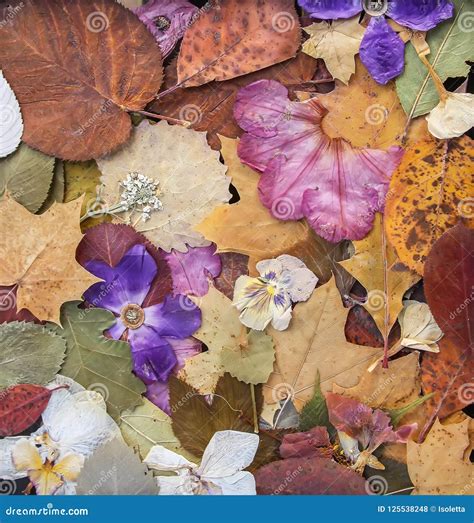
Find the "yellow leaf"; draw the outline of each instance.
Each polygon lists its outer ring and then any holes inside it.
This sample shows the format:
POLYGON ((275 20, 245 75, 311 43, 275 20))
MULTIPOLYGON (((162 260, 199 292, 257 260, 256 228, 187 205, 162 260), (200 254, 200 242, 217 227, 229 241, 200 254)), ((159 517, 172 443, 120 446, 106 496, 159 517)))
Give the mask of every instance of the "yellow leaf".
POLYGON ((84 291, 94 283, 100 280, 88 272, 76 262, 75 255, 77 246, 82 237, 79 225, 80 211, 83 198, 78 199, 66 204, 56 203, 42 215, 34 215, 10 198, 0 201, 0 227, 2 234, 0 245, 0 285, 17 285, 17 309, 26 308, 41 320, 59 323, 61 305, 65 302, 81 298, 84 291))
POLYGON ((299 411, 313 395, 315 378, 319 370, 323 392, 332 390, 333 383, 337 382, 349 387, 356 385, 371 361, 382 354, 382 350, 352 344, 346 341, 344 329, 348 311, 344 307, 333 277, 330 282, 315 290, 307 302, 297 304, 294 309, 292 321, 289 328, 284 331, 268 330, 275 342, 277 366, 281 373, 282 382, 278 384, 274 382, 270 385, 275 391, 286 387, 299 411))
POLYGON ((386 241, 382 215, 378 213, 375 218, 373 228, 367 237, 362 240, 353 242, 355 253, 350 259, 339 263, 364 286, 368 293, 367 302, 363 305, 372 316, 378 328, 386 341, 391 329, 403 307, 402 298, 406 291, 420 279, 418 275, 403 265, 398 258, 394 248, 386 241))
POLYGON ((333 21, 331 24, 327 22, 314 23, 308 27, 303 28, 305 32, 309 34, 310 38, 303 44, 302 51, 315 58, 323 58, 327 68, 333 77, 341 80, 344 84, 348 84, 350 77, 355 71, 355 62, 354 57, 359 51, 360 43, 364 34, 364 28, 358 23, 359 15, 349 20, 333 21))
POLYGON ((468 137, 446 141, 427 141, 418 143, 407 150, 398 168, 393 174, 388 193, 385 214, 385 224, 388 238, 396 250, 402 262, 422 276, 425 261, 434 243, 447 230, 463 220, 468 224, 474 224, 473 204, 474 200, 474 176, 472 166, 474 159, 474 149, 471 141, 468 137))

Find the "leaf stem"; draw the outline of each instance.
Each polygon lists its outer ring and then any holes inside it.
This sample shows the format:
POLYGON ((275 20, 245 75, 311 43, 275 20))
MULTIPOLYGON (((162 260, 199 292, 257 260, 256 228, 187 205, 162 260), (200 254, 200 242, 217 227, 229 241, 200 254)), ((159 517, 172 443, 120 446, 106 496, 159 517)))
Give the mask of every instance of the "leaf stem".
POLYGON ((147 111, 142 110, 140 111, 131 111, 133 112, 140 115, 156 119, 159 119, 167 121, 173 124, 180 125, 184 127, 188 128, 192 125, 191 122, 170 117, 156 113, 149 112, 147 111))
POLYGON ((252 404, 253 412, 253 417, 254 431, 257 435, 259 432, 258 419, 256 403, 255 395, 255 391, 254 384, 251 383, 250 386, 252 404))

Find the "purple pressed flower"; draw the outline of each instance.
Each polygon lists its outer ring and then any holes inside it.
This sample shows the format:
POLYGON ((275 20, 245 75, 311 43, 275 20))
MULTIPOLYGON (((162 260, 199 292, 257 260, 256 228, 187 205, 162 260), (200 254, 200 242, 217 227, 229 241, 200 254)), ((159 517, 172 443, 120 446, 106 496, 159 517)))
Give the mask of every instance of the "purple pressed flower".
POLYGON ((105 281, 94 284, 84 294, 85 299, 94 306, 111 310, 117 318, 117 323, 107 332, 112 338, 119 339, 125 334, 131 346, 134 371, 147 385, 157 381, 165 382, 178 363, 178 358, 173 346, 174 340, 184 340, 193 334, 201 325, 201 312, 189 299, 181 295, 174 296, 168 295, 163 302, 144 308, 143 304, 157 273, 157 266, 155 261, 142 244, 136 244, 126 253, 114 268, 102 262, 91 261, 86 264, 87 270, 105 281))
POLYGON ((376 2, 356 0, 298 0, 299 5, 307 11, 313 18, 322 19, 328 19, 351 18, 365 9, 373 17, 361 43, 361 59, 374 79, 379 83, 384 84, 396 77, 404 70, 404 44, 397 34, 390 28, 384 16, 387 15, 401 25, 414 30, 425 31, 433 28, 441 22, 452 17, 454 8, 452 2, 448 0, 380 0, 376 2))
POLYGON ((186 0, 151 0, 144 5, 134 9, 133 11, 153 35, 158 43, 160 47, 163 57, 166 57, 174 48, 179 39, 182 38, 194 15, 198 12, 198 8, 186 0))

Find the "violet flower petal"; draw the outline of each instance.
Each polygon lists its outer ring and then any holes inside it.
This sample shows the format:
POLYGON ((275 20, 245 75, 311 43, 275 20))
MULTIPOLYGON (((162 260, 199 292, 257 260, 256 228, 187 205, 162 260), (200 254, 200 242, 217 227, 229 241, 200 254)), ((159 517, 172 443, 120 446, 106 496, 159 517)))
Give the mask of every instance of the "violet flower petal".
POLYGON ((149 384, 155 381, 166 381, 177 364, 177 358, 172 348, 167 341, 159 337, 153 329, 143 324, 140 328, 133 330, 129 328, 128 337, 131 348, 134 372, 144 383, 149 384))
POLYGON ((299 6, 306 10, 313 18, 324 19, 331 19, 350 18, 362 11, 362 4, 361 0, 298 0, 299 6))
POLYGON ((155 38, 160 48, 164 59, 173 49, 177 42, 183 36, 193 17, 198 12, 198 8, 186 0, 149 0, 146 4, 132 10, 145 25, 155 38), (163 21, 163 25, 159 24, 163 21))
POLYGON ((448 0, 392 0, 388 5, 387 15, 401 25, 408 27, 415 30, 426 31, 433 28, 441 22, 450 18, 453 16, 454 8, 453 4, 448 0))
POLYGON ((386 151, 373 149, 355 148, 343 139, 331 139, 322 131, 321 122, 327 111, 317 98, 302 102, 291 102, 288 98, 288 91, 277 82, 270 80, 261 80, 240 90, 237 96, 234 112, 237 122, 248 132, 242 136, 237 151, 242 162, 263 173, 259 182, 259 198, 275 218, 283 220, 296 220, 306 217, 316 233, 331 242, 337 242, 343 239, 362 239, 370 231, 376 211, 382 210, 391 174, 401 160, 403 150, 395 146, 386 151))
POLYGON ((209 291, 209 279, 213 279, 219 275, 222 269, 221 259, 219 255, 215 254, 216 248, 214 244, 209 246, 193 248, 189 247, 187 252, 183 253, 173 250, 165 256, 172 273, 174 294, 191 294, 197 296, 204 296, 209 291))
POLYGON ((201 353, 202 349, 202 343, 194 337, 188 337, 184 339, 180 339, 168 338, 167 341, 172 347, 174 351, 177 358, 177 366, 175 371, 177 371, 184 367, 185 363, 187 359, 201 353))
POLYGON ((116 317, 116 323, 111 328, 107 330, 107 334, 112 337, 112 338, 117 340, 120 339, 123 334, 127 328, 125 324, 122 321, 120 317, 116 317))
POLYGON ((151 284, 157 273, 157 267, 155 261, 142 244, 137 244, 127 251, 117 266, 111 267, 102 262, 91 261, 86 264, 87 270, 98 277, 103 278, 106 282, 99 282, 90 287, 84 294, 86 301, 97 307, 105 308, 119 314, 123 306, 127 304, 134 304, 141 305, 149 291, 151 284))
POLYGON ((149 384, 148 383, 145 397, 164 412, 169 415, 172 413, 170 405, 170 400, 169 387, 167 382, 154 381, 156 382, 149 384))
POLYGON ((402 40, 397 34, 389 25, 383 16, 372 18, 362 40, 360 47, 360 56, 361 60, 366 67, 373 78, 380 84, 384 85, 394 78, 400 75, 404 68, 404 54, 405 46, 402 40))
POLYGON ((194 333, 201 325, 201 311, 190 299, 182 295, 174 297, 167 296, 163 302, 144 309, 145 315, 145 325, 153 329, 160 337, 170 337, 180 339, 186 338, 194 333))

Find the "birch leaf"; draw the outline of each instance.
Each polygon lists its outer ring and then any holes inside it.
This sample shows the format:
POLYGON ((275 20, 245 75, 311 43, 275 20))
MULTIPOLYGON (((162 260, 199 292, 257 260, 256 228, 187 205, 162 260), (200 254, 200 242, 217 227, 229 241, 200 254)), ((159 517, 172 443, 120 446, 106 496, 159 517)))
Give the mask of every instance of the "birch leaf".
POLYGON ((390 331, 403 307, 402 298, 406 291, 420 279, 416 273, 410 270, 401 263, 393 247, 387 242, 382 215, 378 213, 375 219, 373 228, 367 237, 362 240, 353 242, 355 249, 355 254, 348 260, 339 263, 364 286, 368 294, 364 307, 372 316, 379 330, 387 342, 390 331))
POLYGON ((320 384, 322 392, 331 391, 334 382, 341 383, 349 387, 356 385, 370 362, 382 353, 380 349, 370 348, 352 344, 346 341, 344 330, 348 310, 344 307, 333 277, 330 282, 316 289, 307 302, 297 304, 293 311, 293 318, 289 328, 284 331, 268 330, 274 339, 277 365, 280 370, 283 383, 289 390, 296 407, 300 410, 306 402, 312 398, 314 390, 317 370, 320 374, 320 384))
POLYGON ((17 149, 20 143, 23 132, 23 122, 19 104, 13 91, 0 69, 0 158, 7 156, 17 149))
POLYGON ((205 133, 200 133, 178 126, 171 126, 163 121, 153 126, 145 121, 136 127, 128 144, 118 152, 104 159, 98 160, 98 166, 103 175, 101 180, 104 186, 103 196, 106 204, 110 207, 121 202, 122 183, 130 172, 138 172, 159 184, 159 197, 164 209, 152 211, 149 221, 143 221, 139 214, 128 211, 120 214, 120 219, 132 223, 137 231, 143 233, 149 240, 168 252, 173 249, 183 252, 187 251, 186 244, 192 247, 209 245, 209 241, 192 228, 201 221, 217 206, 230 200, 229 180, 225 175, 227 168, 219 162, 219 153, 210 149, 206 140, 205 133))
POLYGON ((55 159, 47 156, 30 148, 25 144, 21 144, 17 150, 6 158, 0 161, 0 194, 8 193, 13 199, 27 208, 30 212, 34 213, 38 211, 48 195, 53 177, 55 159))
POLYGON ((61 323, 64 329, 60 331, 67 341, 67 347, 66 358, 61 373, 73 379, 85 387, 102 392, 106 401, 109 414, 116 420, 122 410, 140 404, 145 387, 141 381, 132 374, 132 364, 129 343, 109 339, 103 336, 103 332, 111 327, 116 321, 114 315, 109 311, 95 308, 85 309, 78 309, 79 302, 69 302, 62 307, 61 316, 61 323))
POLYGON ((17 309, 27 308, 34 316, 42 320, 49 320, 59 324, 61 303, 80 298, 85 290, 99 280, 84 269, 75 260, 76 248, 82 237, 79 225, 81 198, 66 204, 56 203, 42 215, 33 215, 21 205, 10 198, 4 198, 0 203, 0 228, 2 232, 0 243, 0 286, 17 285, 17 309))
POLYGON ((350 78, 355 72, 355 63, 354 56, 358 53, 361 41, 364 34, 364 28, 358 23, 359 17, 358 16, 349 20, 335 21, 330 24, 327 22, 315 23, 302 29, 311 37, 303 44, 302 51, 315 58, 322 58, 324 61, 328 70, 334 78, 341 80, 344 84, 348 84, 350 78))
POLYGON ((66 342, 62 337, 42 326, 36 324, 17 321, 0 325, 0 388, 4 388, 21 383, 31 383, 43 385, 52 381, 59 370, 63 361, 66 348, 66 342))
MULTIPOLYGON (((474 33, 472 29, 472 4, 465 0, 453 0, 455 7, 455 16, 429 31, 426 39, 431 51, 427 58, 443 82, 450 77, 464 77, 468 75, 470 68, 466 61, 474 61, 474 33)), ((418 57, 414 48, 410 43, 406 48, 404 73, 396 79, 397 92, 404 109, 409 118, 413 118, 428 113, 439 103, 439 95, 427 69, 418 57)))

